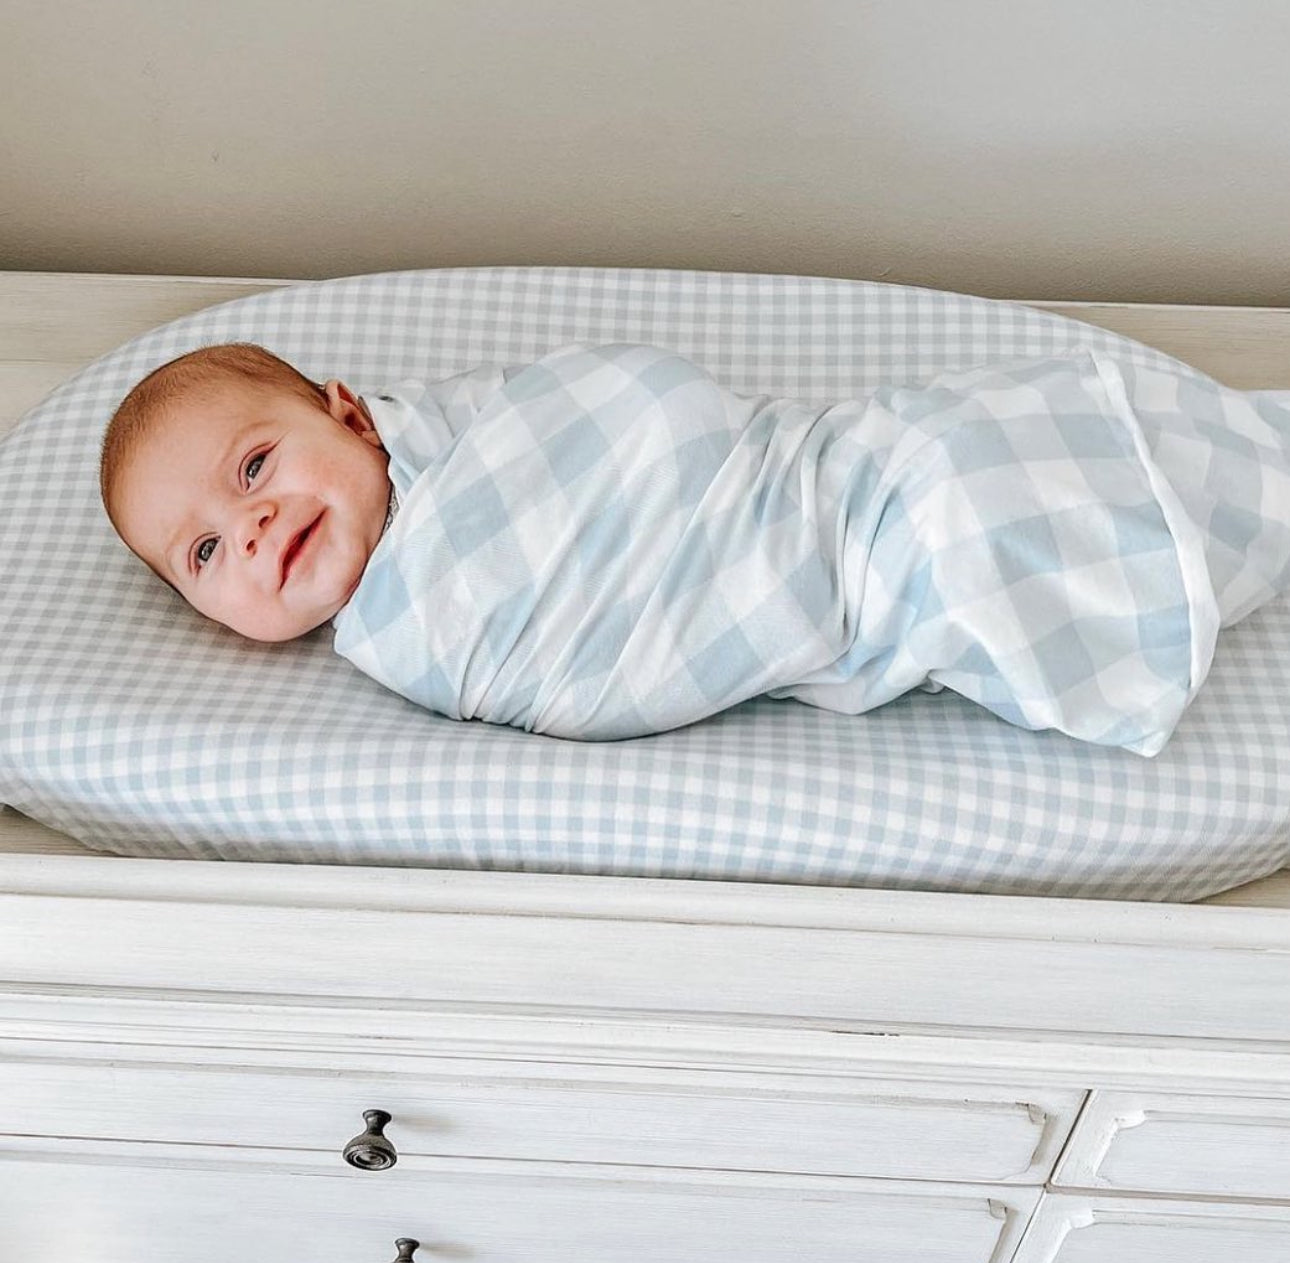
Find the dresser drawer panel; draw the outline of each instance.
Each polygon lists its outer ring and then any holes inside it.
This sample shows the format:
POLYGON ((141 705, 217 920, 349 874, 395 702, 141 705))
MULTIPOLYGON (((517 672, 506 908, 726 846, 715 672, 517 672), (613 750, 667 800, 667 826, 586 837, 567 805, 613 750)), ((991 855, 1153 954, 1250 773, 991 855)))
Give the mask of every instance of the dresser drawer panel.
POLYGON ((1012 1263, 1261 1263, 1283 1263, 1290 1258, 1290 1206, 1082 1196, 1060 1193, 1045 1195, 1012 1263))
POLYGON ((72 1259, 108 1263, 174 1259, 182 1263, 309 1259, 310 1263, 391 1263, 399 1236, 421 1241, 415 1263, 461 1258, 476 1263, 707 1263, 722 1259, 747 1263, 855 1263, 863 1258, 892 1263, 985 1263, 1010 1256, 1039 1195, 1037 1190, 703 1172, 415 1159, 380 1174, 351 1172, 298 1158, 273 1163, 252 1151, 225 1150, 221 1158, 195 1162, 138 1153, 142 1146, 58 1147, 16 1147, 0 1138, 0 1258, 16 1260, 72 1259))
POLYGON ((1290 1099, 1213 1097, 1130 1092, 1094 1092, 1054 1178, 1055 1186, 1290 1200, 1290 1099))
POLYGON ((437 1073, 412 1075, 153 1065, 116 1062, 0 1060, 0 1133, 339 1151, 363 1127, 363 1110, 381 1109, 393 1116, 385 1134, 400 1153, 798 1172, 896 1178, 1043 1183, 1078 1111, 1080 1093, 1047 1090, 1029 1094, 995 1087, 923 1084, 830 1077, 501 1062, 452 1062, 437 1073))

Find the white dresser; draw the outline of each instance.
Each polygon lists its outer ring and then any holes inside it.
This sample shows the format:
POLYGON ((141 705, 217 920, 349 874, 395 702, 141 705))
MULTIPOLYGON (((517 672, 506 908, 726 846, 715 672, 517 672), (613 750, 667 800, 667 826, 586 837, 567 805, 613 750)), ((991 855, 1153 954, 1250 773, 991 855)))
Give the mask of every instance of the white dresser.
POLYGON ((4 1263, 309 1260, 313 1263, 573 1263, 810 1260, 814 1263, 1284 1263, 1290 1252, 1290 933, 1283 909, 1078 904, 1058 901, 665 881, 13 855, 0 857, 0 1253, 4 1263), (341 1151, 367 1129, 366 1110, 390 1115, 354 1161, 397 1160, 380 1170, 349 1165, 341 1151))

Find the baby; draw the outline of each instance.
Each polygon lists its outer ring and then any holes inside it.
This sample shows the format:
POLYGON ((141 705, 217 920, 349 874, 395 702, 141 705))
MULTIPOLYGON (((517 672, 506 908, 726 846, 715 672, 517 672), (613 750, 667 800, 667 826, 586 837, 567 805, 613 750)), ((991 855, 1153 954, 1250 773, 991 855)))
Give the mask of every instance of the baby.
POLYGON ((668 731, 762 694, 859 714, 912 690, 953 689, 1013 723, 1154 755, 1164 744, 1207 674, 1217 631, 1290 586, 1290 426, 1275 405, 1223 388, 1190 370, 1134 366, 1088 351, 947 375, 922 388, 889 388, 828 406, 727 391, 687 358, 649 346, 564 347, 520 368, 489 367, 364 398, 334 378, 319 386, 261 347, 238 344, 201 349, 160 367, 133 388, 108 424, 100 480, 108 517, 126 544, 198 611, 255 640, 284 641, 333 622, 336 651, 399 694, 453 719, 477 718, 571 739, 615 739, 668 731))
POLYGON ((101 491, 112 524, 131 549, 199 612, 257 641, 281 641, 301 636, 333 618, 352 595, 387 524, 392 495, 387 456, 368 409, 343 383, 333 380, 320 387, 268 352, 252 345, 229 345, 193 352, 154 371, 131 391, 112 419, 103 444, 101 491))

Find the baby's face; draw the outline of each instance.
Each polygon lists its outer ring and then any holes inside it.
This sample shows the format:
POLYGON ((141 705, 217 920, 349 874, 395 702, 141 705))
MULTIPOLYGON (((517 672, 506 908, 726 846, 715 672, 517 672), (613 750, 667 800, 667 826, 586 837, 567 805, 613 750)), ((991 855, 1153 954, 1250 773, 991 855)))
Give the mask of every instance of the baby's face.
POLYGON ((122 471, 114 499, 118 524, 125 541, 201 613, 257 641, 280 641, 299 636, 330 620, 349 599, 384 529, 389 499, 388 461, 372 423, 358 400, 340 382, 327 382, 325 407, 291 391, 238 382, 204 389, 178 405, 143 442, 122 471))

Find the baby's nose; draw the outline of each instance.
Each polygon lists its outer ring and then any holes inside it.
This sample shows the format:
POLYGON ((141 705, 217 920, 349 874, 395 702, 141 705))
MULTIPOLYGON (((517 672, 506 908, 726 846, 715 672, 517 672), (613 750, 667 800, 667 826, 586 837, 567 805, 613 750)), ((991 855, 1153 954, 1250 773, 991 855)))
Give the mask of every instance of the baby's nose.
POLYGON ((250 507, 244 517, 241 533, 240 548, 243 554, 249 557, 255 556, 261 539, 274 517, 273 507, 265 502, 250 507))

